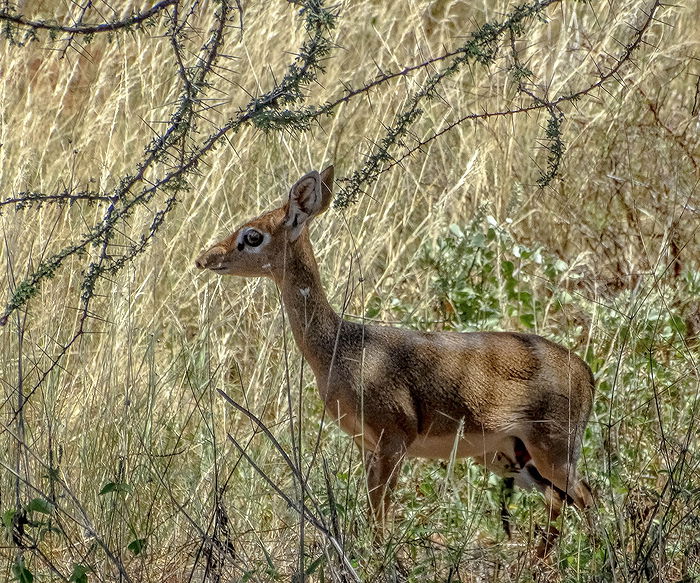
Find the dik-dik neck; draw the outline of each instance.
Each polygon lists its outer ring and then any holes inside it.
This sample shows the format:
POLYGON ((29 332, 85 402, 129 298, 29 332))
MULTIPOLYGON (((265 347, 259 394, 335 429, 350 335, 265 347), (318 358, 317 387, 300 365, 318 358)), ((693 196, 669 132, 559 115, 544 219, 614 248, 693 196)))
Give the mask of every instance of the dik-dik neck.
POLYGON ((296 342, 305 358, 312 368, 317 378, 326 376, 331 365, 341 319, 332 308, 322 287, 317 265, 306 230, 296 240, 287 247, 284 269, 273 276, 280 289, 285 310, 296 342))

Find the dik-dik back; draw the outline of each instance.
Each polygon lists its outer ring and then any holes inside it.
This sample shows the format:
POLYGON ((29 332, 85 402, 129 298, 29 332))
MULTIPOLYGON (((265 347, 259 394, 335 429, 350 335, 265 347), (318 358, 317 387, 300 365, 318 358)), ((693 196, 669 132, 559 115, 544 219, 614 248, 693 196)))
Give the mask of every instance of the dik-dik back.
POLYGON ((445 332, 422 332, 344 321, 331 307, 323 290, 308 231, 310 221, 328 208, 332 198, 333 166, 320 173, 313 171, 301 178, 292 188, 285 204, 248 222, 197 258, 198 267, 224 274, 271 277, 278 285, 296 343, 314 372, 320 395, 329 413, 366 453, 370 499, 377 519, 382 523, 388 504, 388 493, 396 482, 399 467, 406 456, 441 458, 469 456, 523 487, 536 487, 545 494, 552 519, 557 517, 563 502, 572 502, 583 509, 591 503, 590 488, 577 477, 576 466, 585 427, 591 411, 594 389, 593 377, 587 365, 568 349, 536 335, 506 332, 453 333, 445 332))

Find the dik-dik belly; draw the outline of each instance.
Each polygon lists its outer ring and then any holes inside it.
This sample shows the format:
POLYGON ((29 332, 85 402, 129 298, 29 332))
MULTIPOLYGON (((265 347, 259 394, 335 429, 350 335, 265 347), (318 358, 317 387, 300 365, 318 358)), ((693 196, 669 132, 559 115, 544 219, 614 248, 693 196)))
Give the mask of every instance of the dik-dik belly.
POLYGON ((433 434, 429 432, 421 434, 408 446, 407 453, 409 457, 418 457, 444 459, 468 457, 487 457, 490 452, 509 452, 512 448, 513 437, 505 433, 465 433, 457 432, 449 434, 433 434))
MULTIPOLYGON (((495 433, 465 433, 458 427, 456 431, 445 433, 432 433, 429 429, 405 444, 408 457, 418 457, 444 459, 449 459, 453 456, 458 457, 488 457, 489 452, 511 452, 513 437, 503 432, 495 433)), ((363 412, 355 407, 340 400, 325 403, 327 412, 346 434, 352 437, 358 446, 368 451, 374 451, 382 439, 390 439, 396 436, 385 433, 385 428, 380 428, 364 417, 363 412)))

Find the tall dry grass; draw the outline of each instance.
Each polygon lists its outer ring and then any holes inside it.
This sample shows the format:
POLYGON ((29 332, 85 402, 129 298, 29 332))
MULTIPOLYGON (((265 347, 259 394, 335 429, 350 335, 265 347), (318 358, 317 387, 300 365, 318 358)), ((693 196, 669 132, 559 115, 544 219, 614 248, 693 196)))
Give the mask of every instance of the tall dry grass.
MULTIPOLYGON (((250 461, 295 502, 303 494, 272 442, 217 394, 221 388, 265 422, 287 452, 296 452, 309 482, 305 502, 334 527, 348 561, 363 580, 527 581, 539 576, 529 557, 541 506, 536 495, 517 495, 514 540, 503 540, 498 515, 498 483, 470 463, 410 462, 400 479, 393 530, 385 547, 376 550, 364 515, 366 504, 361 460, 347 437, 325 422, 312 380, 286 330, 277 291, 269 281, 222 278, 196 272, 192 260, 207 245, 281 200, 296 177, 333 161, 341 178, 354 171, 428 71, 389 83, 349 103, 307 134, 264 133, 248 125, 210 154, 147 250, 111 280, 99 282, 87 330, 44 379, 58 352, 76 333, 85 257, 74 257, 0 333, 0 510, 7 524, 0 547, 0 579, 11 581, 21 563, 38 580, 84 580, 77 565, 89 568, 88 581, 240 581, 340 580, 348 574, 326 537, 312 528, 265 482, 250 461), (49 507, 33 506, 21 542, 12 533, 13 514, 34 500, 49 500, 49 507), (231 434, 251 459, 243 459, 226 435, 231 434)), ((599 495, 593 527, 573 512, 565 520, 561 544, 546 576, 569 581, 699 581, 700 467, 698 448, 698 190, 700 85, 698 4, 687 2, 663 8, 642 46, 614 81, 564 109, 566 152, 560 174, 545 190, 535 185, 546 160, 543 111, 462 124, 382 176, 356 204, 318 219, 311 232, 330 302, 348 315, 408 326, 523 328, 522 314, 531 311, 534 330, 574 347, 593 365, 600 386, 581 467, 599 495), (483 231, 494 265, 513 260, 514 245, 540 253, 520 262, 523 286, 537 301, 524 306, 507 295, 503 272, 494 270, 475 282, 457 256, 452 271, 464 274, 465 290, 441 289, 438 262, 453 223, 470 236, 483 231), (459 312, 465 294, 489 296, 501 309, 494 320, 459 312), (488 216, 499 227, 488 241, 488 216)), ((136 165, 145 146, 168 116, 179 90, 172 53, 160 26, 83 42, 44 38, 24 46, 0 45, 0 181, 3 199, 16 192, 109 189, 136 165)), ((362 2, 341 4, 335 51, 308 97, 314 104, 339 95, 341 81, 357 87, 377 74, 429 59, 512 7, 508 2, 362 2)), ((549 22, 533 24, 522 42, 522 60, 551 97, 596 80, 596 66, 618 52, 645 11, 644 1, 566 2, 548 11, 549 22)), ((204 136, 279 78, 304 38, 294 6, 281 3, 243 3, 243 32, 230 30, 222 53, 235 56, 219 71, 217 105, 198 123, 204 136)), ((75 204, 2 210, 0 255, 6 294, 43 258, 62 248, 102 218, 104 205, 75 204)), ((474 65, 447 81, 414 130, 420 140, 463 114, 523 104, 503 57, 487 68, 474 65)), ((76 17, 71 3, 45 1, 19 7, 34 19, 76 17)), ((126 223, 115 244, 127 245, 147 230, 156 202, 126 223)), ((94 2, 85 19, 124 14, 132 5, 94 2)), ((202 3, 197 25, 207 31, 210 4, 202 3)))

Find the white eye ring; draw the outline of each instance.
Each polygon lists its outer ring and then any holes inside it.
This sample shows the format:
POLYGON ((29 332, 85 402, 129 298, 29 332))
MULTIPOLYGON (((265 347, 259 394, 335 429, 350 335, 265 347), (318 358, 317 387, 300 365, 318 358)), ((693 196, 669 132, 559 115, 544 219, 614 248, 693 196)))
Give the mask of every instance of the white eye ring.
POLYGON ((243 243, 248 246, 252 247, 256 247, 260 246, 263 242, 265 238, 263 234, 259 231, 251 228, 244 233, 243 238, 243 243))
POLYGON ((249 227, 240 232, 237 238, 237 247, 238 251, 244 251, 252 253, 256 253, 260 251, 266 242, 270 240, 270 235, 253 227, 249 227))

